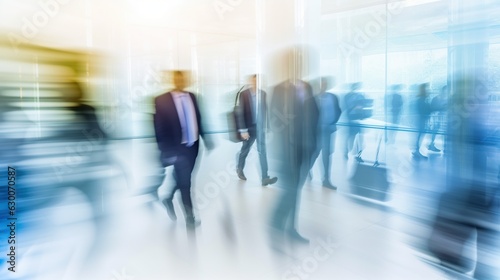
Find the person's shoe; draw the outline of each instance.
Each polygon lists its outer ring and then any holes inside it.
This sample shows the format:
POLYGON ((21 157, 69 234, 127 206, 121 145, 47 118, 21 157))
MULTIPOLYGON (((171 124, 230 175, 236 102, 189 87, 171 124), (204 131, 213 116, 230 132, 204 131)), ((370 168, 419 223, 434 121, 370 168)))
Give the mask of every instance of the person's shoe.
POLYGON ((305 238, 299 234, 296 230, 293 230, 289 232, 288 235, 291 239, 293 241, 299 243, 305 244, 309 244, 310 243, 309 239, 305 238))
POLYGON ((242 180, 246 181, 247 179, 244 174, 242 169, 237 169, 237 174, 240 180, 242 180))
POLYGON ((412 155, 415 160, 425 160, 428 158, 420 153, 421 152, 416 151, 411 153, 413 154, 412 155))
POLYGON ((435 147, 434 144, 432 144, 428 146, 428 150, 435 152, 441 152, 441 150, 435 147))
POLYGON ((265 186, 273 184, 277 182, 278 178, 276 177, 267 177, 262 180, 262 186, 265 186))
POLYGON ((190 218, 186 218, 186 226, 192 228, 193 228, 197 227, 201 225, 201 221, 196 219, 193 217, 188 217, 190 218))
POLYGON ((337 190, 337 187, 333 185, 328 181, 324 181, 323 183, 323 187, 328 188, 333 190, 337 190))
POLYGON ((176 219, 177 221, 177 217, 173 206, 172 199, 168 199, 168 198, 163 200, 163 203, 167 210, 167 212, 170 218, 175 221, 176 219))

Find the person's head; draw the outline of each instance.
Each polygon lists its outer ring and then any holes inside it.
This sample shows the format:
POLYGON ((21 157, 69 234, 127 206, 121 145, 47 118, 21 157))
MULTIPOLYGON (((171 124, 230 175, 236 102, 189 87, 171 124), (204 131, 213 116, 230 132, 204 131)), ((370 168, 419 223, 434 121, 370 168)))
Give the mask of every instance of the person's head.
POLYGON ((334 77, 332 76, 322 76, 320 80, 320 92, 324 92, 329 89, 333 87, 334 85, 334 77))
POLYGON ((398 92, 402 90, 403 86, 402 84, 395 84, 391 86, 390 89, 394 92, 398 92))
POLYGON ((257 87, 257 81, 258 77, 257 74, 252 74, 254 75, 250 75, 248 79, 249 85, 254 89, 258 88, 257 87))
POLYGON ((428 83, 423 83, 419 85, 419 89, 418 94, 419 97, 427 97, 428 95, 428 83))
POLYGON ((172 84, 174 85, 174 89, 182 91, 183 90, 188 86, 188 75, 186 71, 176 70, 172 72, 172 84))
POLYGON ((354 91, 358 91, 362 86, 362 83, 360 82, 354 82, 356 83, 352 83, 351 87, 351 91, 356 92, 354 91))

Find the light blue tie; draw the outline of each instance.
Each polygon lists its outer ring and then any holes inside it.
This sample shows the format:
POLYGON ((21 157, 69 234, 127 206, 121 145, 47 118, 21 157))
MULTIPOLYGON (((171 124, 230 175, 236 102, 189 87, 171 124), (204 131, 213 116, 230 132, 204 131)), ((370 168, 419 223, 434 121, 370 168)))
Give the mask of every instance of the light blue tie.
POLYGON ((186 140, 187 142, 186 147, 190 147, 194 144, 195 140, 194 129, 194 121, 192 116, 188 98, 190 98, 188 94, 182 94, 181 96, 183 112, 184 113, 185 125, 186 140))

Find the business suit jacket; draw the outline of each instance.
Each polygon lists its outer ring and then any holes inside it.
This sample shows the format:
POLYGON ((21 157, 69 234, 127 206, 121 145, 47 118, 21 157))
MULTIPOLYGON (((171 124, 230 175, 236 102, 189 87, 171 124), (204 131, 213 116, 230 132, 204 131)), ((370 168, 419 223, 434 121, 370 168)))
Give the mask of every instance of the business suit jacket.
POLYGON ((260 96, 256 96, 257 110, 256 121, 254 125, 252 112, 254 109, 250 106, 252 106, 251 95, 252 94, 250 89, 246 89, 240 93, 239 99, 239 103, 240 109, 239 116, 238 129, 247 129, 252 127, 256 125, 260 128, 264 128, 267 117, 267 103, 266 99, 267 97, 265 91, 260 91, 260 96))
MULTIPOLYGON (((298 87, 289 81, 285 81, 274 88, 273 93, 270 112, 272 112, 271 121, 271 128, 274 133, 273 149, 274 157, 279 163, 282 175, 287 176, 291 176, 290 172, 297 173, 302 169, 308 172, 312 159, 314 153, 317 147, 317 137, 319 112, 311 87, 308 83, 303 82, 305 92, 303 102, 297 98, 298 87)), ((302 178, 296 178, 296 182, 300 181, 302 178)), ((304 174, 296 174, 302 177, 304 174)))
MULTIPOLYGON (((182 129, 173 97, 170 91, 155 98, 155 104, 156 112, 154 116, 154 123, 156 138, 161 154, 161 159, 171 158, 177 156, 179 151, 181 151, 184 146, 182 143, 182 129)), ((200 113, 194 93, 187 92, 191 98, 195 111, 199 136, 203 136, 203 132, 200 113)))

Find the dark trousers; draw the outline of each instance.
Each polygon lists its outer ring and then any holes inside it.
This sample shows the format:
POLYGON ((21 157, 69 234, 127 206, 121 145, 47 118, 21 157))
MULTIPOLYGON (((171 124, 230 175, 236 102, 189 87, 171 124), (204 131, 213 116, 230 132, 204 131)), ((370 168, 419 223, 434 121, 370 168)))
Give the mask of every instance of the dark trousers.
POLYGON ((176 182, 175 186, 167 197, 168 199, 172 199, 176 191, 179 190, 181 193, 182 200, 186 218, 188 219, 194 217, 192 200, 191 195, 191 175, 195 165, 198 153, 199 147, 199 141, 196 141, 194 145, 190 147, 183 146, 178 152, 176 161, 173 166, 174 166, 174 174, 176 182))
POLYGON ((425 136, 426 132, 427 125, 428 119, 426 118, 421 118, 417 120, 417 130, 418 130, 415 143, 415 151, 418 152, 419 152, 421 144, 422 141, 425 136))
POLYGON ((280 172, 279 173, 280 178, 283 188, 279 196, 276 207, 271 218, 272 226, 278 230, 283 231, 296 231, 297 215, 299 208, 301 191, 311 167, 312 159, 311 154, 303 153, 302 149, 297 151, 293 151, 294 155, 288 155, 284 160, 280 160, 278 164, 280 172))
POLYGON ((242 146, 238 158, 238 162, 237 169, 243 170, 245 166, 245 162, 247 157, 254 142, 257 141, 257 149, 259 154, 259 158, 261 167, 261 173, 262 179, 268 178, 268 167, 264 132, 258 131, 256 127, 254 126, 248 129, 250 137, 247 141, 242 141, 242 146))

